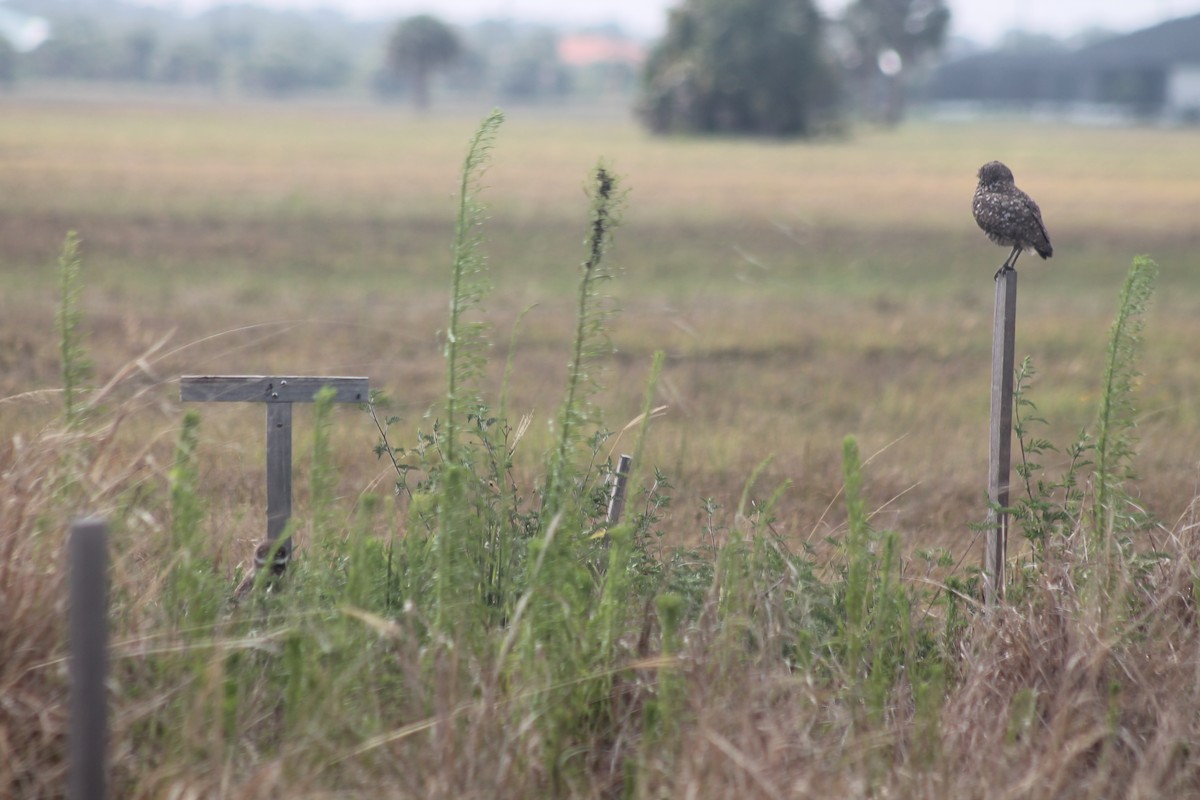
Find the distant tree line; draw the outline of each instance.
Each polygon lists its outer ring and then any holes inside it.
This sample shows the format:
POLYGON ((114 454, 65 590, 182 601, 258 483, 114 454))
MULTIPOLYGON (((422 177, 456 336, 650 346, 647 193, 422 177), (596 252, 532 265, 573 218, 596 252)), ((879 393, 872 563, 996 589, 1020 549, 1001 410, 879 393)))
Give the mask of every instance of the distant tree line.
POLYGON ((841 128, 851 111, 892 125, 903 118, 909 87, 925 72, 944 41, 949 16, 945 0, 851 0, 835 19, 822 15, 812 0, 683 0, 669 12, 666 34, 653 48, 639 77, 631 63, 603 65, 599 73, 562 62, 558 34, 546 27, 494 22, 458 28, 425 14, 387 23, 355 23, 333 12, 282 12, 246 5, 220 6, 193 17, 118 0, 8 0, 9 7, 50 19, 54 36, 33 52, 17 54, 0 46, 0 84, 28 77, 189 85, 278 96, 313 90, 367 90, 384 97, 405 97, 422 109, 443 93, 501 101, 553 101, 584 92, 637 92, 637 115, 652 132, 804 136, 841 128))
POLYGON ((309 18, 245 6, 222 6, 189 19, 173 13, 110 1, 97 7, 77 1, 45 0, 24 3, 23 11, 50 19, 52 37, 35 50, 17 56, 13 77, 83 81, 108 81, 202 86, 216 88, 237 87, 273 95, 282 95, 306 89, 346 87, 352 80, 356 69, 355 42, 372 38, 369 31, 336 18, 341 24, 324 29, 309 18))
POLYGON ((558 58, 558 33, 543 26, 495 21, 455 28, 427 15, 391 22, 355 22, 333 12, 280 12, 248 5, 221 6, 193 16, 111 0, 8 0, 8 7, 50 20, 52 38, 30 53, 16 53, 0 35, 0 86, 24 79, 121 82, 185 86, 279 96, 315 91, 371 92, 385 98, 407 98, 426 106, 437 93, 483 98, 498 102, 554 102, 579 93, 614 89, 631 93, 637 80, 631 68, 620 83, 594 81, 587 69, 570 68, 558 58))
MULTIPOLYGON (((589 69, 568 66, 558 53, 559 33, 547 27, 490 21, 462 28, 453 27, 430 15, 419 15, 398 21, 386 39, 384 67, 376 74, 375 89, 383 96, 406 98, 419 108, 426 108, 433 102, 434 86, 443 93, 469 97, 488 97, 504 102, 557 102, 567 98, 597 94, 612 87, 611 83, 598 88, 589 79, 589 69)), ((630 71, 621 89, 630 94, 635 84, 635 75, 630 71)))

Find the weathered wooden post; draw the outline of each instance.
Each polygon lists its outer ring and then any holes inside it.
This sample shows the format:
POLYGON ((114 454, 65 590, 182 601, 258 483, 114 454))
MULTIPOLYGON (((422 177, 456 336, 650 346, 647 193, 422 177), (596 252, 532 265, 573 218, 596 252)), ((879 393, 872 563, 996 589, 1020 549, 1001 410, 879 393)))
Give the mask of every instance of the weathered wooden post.
POLYGON ((296 402, 312 402, 316 393, 327 385, 335 390, 334 402, 366 403, 369 398, 369 379, 364 377, 274 376, 227 375, 223 376, 181 376, 180 381, 180 399, 185 402, 261 402, 266 404, 266 447, 267 513, 266 539, 256 551, 256 567, 264 569, 270 559, 270 569, 278 576, 284 572, 290 559, 292 544, 290 537, 281 544, 275 543, 286 528, 292 510, 292 404, 296 402), (269 559, 272 550, 276 555, 269 559))
POLYGON ((1005 573, 1009 516, 1001 510, 1009 506, 1010 498, 1011 451, 1014 378, 1017 281, 1017 271, 1010 268, 997 275, 993 331, 988 486, 989 505, 983 566, 985 604, 992 605, 1004 600, 1005 573))
POLYGON ((72 800, 103 800, 106 794, 107 748, 107 698, 105 689, 108 661, 107 596, 107 525, 98 517, 77 520, 72 524, 69 542, 69 645, 70 713, 68 746, 69 760, 68 797, 72 800))
POLYGON ((622 454, 619 458, 617 469, 612 478, 612 485, 605 523, 610 527, 619 523, 625 507, 626 489, 632 459, 632 455, 622 454))

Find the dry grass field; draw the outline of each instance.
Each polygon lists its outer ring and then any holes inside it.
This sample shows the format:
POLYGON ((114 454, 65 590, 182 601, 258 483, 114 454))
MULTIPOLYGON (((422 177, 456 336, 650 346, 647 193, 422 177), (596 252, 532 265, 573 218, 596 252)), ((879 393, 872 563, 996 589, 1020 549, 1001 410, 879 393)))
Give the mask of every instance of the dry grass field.
MULTIPOLYGON (((487 109, 458 109, 418 117, 398 109, 345 105, 0 98, 0 610, 0 772, 0 795, 43 796, 62 788, 65 727, 62 588, 57 577, 65 518, 80 510, 115 516, 113 730, 116 796, 629 797, 1187 797, 1200 786, 1197 602, 1200 568, 1192 533, 1200 435, 1200 152, 1196 130, 1076 127, 1000 119, 969 124, 923 122, 816 143, 651 138, 613 112, 512 109, 485 174, 483 241, 492 288, 483 305, 492 343, 484 380, 495 398, 510 360, 509 409, 534 421, 513 458, 520 485, 543 485, 570 357, 588 217, 587 173, 601 157, 627 191, 612 253, 613 345, 595 402, 614 432, 640 413, 655 352, 666 356, 652 402, 668 408, 648 429, 639 489, 661 471, 672 495, 636 579, 609 572, 578 599, 579 564, 529 568, 529 593, 494 629, 449 625, 419 580, 442 581, 410 527, 410 496, 390 497, 395 472, 372 452, 379 436, 369 415, 348 406, 333 411, 331 460, 338 471, 333 531, 310 524, 311 407, 296 410, 298 587, 247 613, 213 611, 263 531, 263 410, 224 403, 201 407, 194 482, 173 455, 183 428, 178 376, 223 373, 364 375, 390 398, 394 437, 406 448, 440 416, 456 194, 467 141, 487 109), (1006 254, 977 231, 969 211, 978 166, 1003 159, 1041 205, 1056 251, 1051 262, 1021 258, 1017 351, 1039 370, 1029 394, 1050 424, 1035 431, 1064 446, 1096 418, 1116 298, 1134 255, 1149 254, 1161 269, 1138 363, 1135 501, 1159 520, 1135 549, 1169 553, 1157 566, 1097 567, 1087 520, 1052 543, 1014 585, 1014 606, 983 615, 943 565, 932 572, 916 553, 944 547, 961 566, 980 558, 973 524, 984 517, 993 273, 1006 254), (68 230, 82 239, 82 333, 103 400, 95 430, 64 426, 56 259, 68 230), (189 557, 174 552, 192 488, 204 506, 201 583, 180 589, 189 557), (876 533, 867 534, 844 501, 843 438, 852 433, 862 449, 865 510, 876 533), (358 565, 385 563, 354 531, 373 529, 386 544, 386 601, 364 588, 358 565), (691 605, 642 584, 658 556, 691 605), (712 562, 679 566, 663 554, 698 544, 712 562), (366 494, 388 497, 381 518, 363 523, 366 494), (768 521, 752 512, 779 492, 768 521), (393 608, 393 579, 410 600, 393 608)), ((1040 459, 1053 473, 1067 458, 1053 453, 1040 459)), ((629 432, 601 452, 634 446, 629 432)))
MULTIPOLYGON (((503 128, 487 180, 490 215, 484 234, 494 290, 486 305, 494 328, 496 384, 517 314, 533 304, 516 338, 514 408, 534 412, 536 434, 557 408, 585 222, 584 177, 601 156, 630 190, 612 259, 622 274, 610 287, 622 312, 610 330, 619 351, 604 380, 606 420, 616 430, 636 413, 653 351, 668 355, 658 400, 671 407, 650 438, 648 454, 677 487, 669 530, 683 542, 697 535, 703 498, 734 506, 754 465, 773 457, 759 479, 765 494, 790 481, 779 508, 780 530, 792 538, 823 534, 822 512, 839 488, 838 442, 852 432, 872 454, 867 484, 872 499, 909 544, 961 547, 983 498, 992 272, 1005 254, 982 238, 968 214, 976 167, 988 159, 1003 158, 1042 205, 1057 250, 1053 261, 1023 260, 1017 357, 1033 356, 1041 377, 1032 394, 1061 444, 1094 417, 1106 335, 1120 284, 1133 254, 1148 253, 1162 265, 1160 291, 1147 331, 1142 408, 1144 501, 1167 521, 1179 515, 1194 494, 1200 417, 1192 347, 1200 333, 1200 160, 1193 131, 1073 128, 1003 121, 972 125, 913 124, 896 132, 861 131, 843 142, 652 140, 623 118, 517 110, 503 128)), ((441 344, 457 173, 475 117, 466 112, 417 118, 393 109, 280 106, 50 104, 9 100, 0 137, 1 371, 5 439, 45 416, 47 395, 19 396, 57 387, 54 258, 68 229, 80 232, 85 264, 83 310, 98 374, 105 377, 167 333, 172 337, 154 364, 156 411, 135 422, 141 436, 156 435, 177 422, 175 376, 191 373, 361 374, 394 399, 394 408, 414 430, 441 390, 441 344)), ((204 446, 236 454, 207 458, 208 486, 247 499, 242 537, 257 536, 259 416, 238 408, 205 409, 204 446)), ((370 420, 346 411, 339 454, 348 492, 360 491, 375 475, 370 420)))

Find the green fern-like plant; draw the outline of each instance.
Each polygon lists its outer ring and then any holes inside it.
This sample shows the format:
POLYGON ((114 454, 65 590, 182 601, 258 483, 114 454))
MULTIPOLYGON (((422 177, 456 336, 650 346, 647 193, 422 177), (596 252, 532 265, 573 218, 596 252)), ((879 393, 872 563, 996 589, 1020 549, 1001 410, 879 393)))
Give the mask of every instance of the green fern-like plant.
POLYGON ((445 348, 447 382, 444 437, 444 457, 450 463, 456 463, 458 456, 457 447, 463 409, 478 405, 478 397, 472 394, 469 385, 478 375, 484 362, 483 352, 487 345, 486 326, 482 322, 469 319, 470 312, 479 306, 489 287, 485 274, 485 259, 480 251, 482 239, 481 229, 485 208, 479 197, 497 132, 505 116, 496 109, 484 120, 471 139, 462 169, 452 255, 452 275, 449 319, 445 348))
POLYGON ((1010 511, 1023 536, 1031 543, 1034 560, 1040 560, 1049 541, 1054 537, 1069 534, 1079 522, 1085 494, 1079 482, 1082 471, 1093 465, 1090 456, 1095 444, 1086 430, 1081 430, 1075 441, 1066 448, 1067 465, 1058 476, 1047 473, 1041 461, 1047 455, 1060 453, 1059 448, 1051 441, 1034 433, 1034 426, 1047 424, 1029 393, 1037 373, 1031 358, 1026 356, 1017 369, 1014 378, 1014 434, 1018 445, 1019 461, 1015 468, 1024 486, 1024 494, 1016 498, 1010 511))
POLYGON ((559 418, 558 445, 552 461, 545 502, 550 507, 554 506, 569 474, 573 447, 582 439, 581 431, 591 415, 590 399, 600 387, 598 373, 602 367, 601 359, 611 354, 612 348, 606 327, 614 312, 608 298, 603 292, 603 285, 613 277, 604 258, 610 246, 622 199, 617 177, 602 163, 594 171, 589 222, 589 234, 586 242, 587 256, 582 265, 577 301, 576 325, 566 387, 566 396, 559 418))
POLYGON ((447 385, 444 420, 431 439, 443 463, 433 466, 428 488, 437 497, 435 557, 437 568, 435 587, 436 621, 445 632, 473 617, 481 609, 482 577, 488 570, 485 543, 495 516, 480 477, 474 470, 475 457, 468 452, 462 436, 466 430, 482 430, 484 437, 490 436, 489 418, 475 383, 486 361, 487 325, 470 314, 478 309, 488 289, 484 258, 480 251, 484 206, 479 197, 498 129, 503 121, 503 113, 494 110, 481 124, 470 141, 462 169, 452 254, 450 309, 445 348, 447 385))
POLYGON ((603 164, 596 169, 585 259, 578 292, 578 308, 564 403, 559 416, 556 445, 552 452, 540 512, 539 529, 548 532, 553 524, 558 527, 557 535, 532 540, 528 560, 540 566, 529 574, 528 584, 532 597, 525 619, 529 627, 523 654, 530 657, 529 642, 551 643, 562 652, 552 680, 559 680, 589 655, 580 648, 582 625, 593 617, 594 586, 586 563, 600 544, 599 540, 584 536, 594 509, 589 502, 582 469, 576 462, 576 447, 585 442, 589 445, 588 464, 594 464, 606 435, 603 431, 585 440, 584 423, 599 424, 589 405, 598 385, 595 371, 600 369, 599 359, 612 351, 605 331, 611 312, 599 287, 611 277, 603 261, 609 245, 619 196, 616 179, 603 164))
POLYGON ((80 307, 82 262, 79 239, 73 230, 67 234, 58 259, 59 303, 57 318, 65 417, 68 425, 74 425, 80 421, 83 409, 81 397, 86 391, 87 383, 92 373, 92 365, 88 357, 80 328, 82 320, 80 307))
POLYGON ((1096 424, 1095 471, 1095 508, 1093 522, 1094 545, 1107 540, 1117 522, 1118 507, 1123 481, 1133 476, 1135 409, 1133 394, 1138 376, 1137 359, 1146 310, 1152 296, 1158 268, 1154 261, 1144 255, 1134 259, 1120 294, 1117 316, 1111 329, 1099 409, 1096 424))
POLYGON ((1091 552, 1098 555, 1081 577, 1092 577, 1103 607, 1118 599, 1114 591, 1121 559, 1128 553, 1129 535, 1149 523, 1146 515, 1127 499, 1126 483, 1135 476, 1136 412, 1134 394, 1139 375, 1137 361, 1145 313, 1152 296, 1158 266, 1148 257, 1135 258, 1120 292, 1117 313, 1110 332, 1097 417, 1092 431, 1084 430, 1064 452, 1069 462, 1058 476, 1049 475, 1039 462, 1045 454, 1059 451, 1047 440, 1033 434, 1031 426, 1044 423, 1028 393, 1035 372, 1028 357, 1015 374, 1014 409, 1015 432, 1020 449, 1020 462, 1016 467, 1026 490, 1009 511, 1033 547, 1034 560, 1039 560, 1052 538, 1083 530, 1091 552), (1092 490, 1090 503, 1082 485, 1085 474, 1090 476, 1092 490))

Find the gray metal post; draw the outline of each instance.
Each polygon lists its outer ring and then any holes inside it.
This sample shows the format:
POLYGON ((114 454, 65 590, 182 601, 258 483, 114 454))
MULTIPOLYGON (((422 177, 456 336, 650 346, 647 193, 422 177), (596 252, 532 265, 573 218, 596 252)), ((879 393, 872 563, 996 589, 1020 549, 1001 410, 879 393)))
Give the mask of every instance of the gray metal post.
POLYGON ((103 800, 106 793, 107 719, 107 699, 105 687, 108 661, 107 598, 107 527, 103 520, 96 518, 76 520, 72 525, 69 546, 70 583, 69 640, 70 715, 68 744, 69 760, 68 796, 72 800, 103 800))

